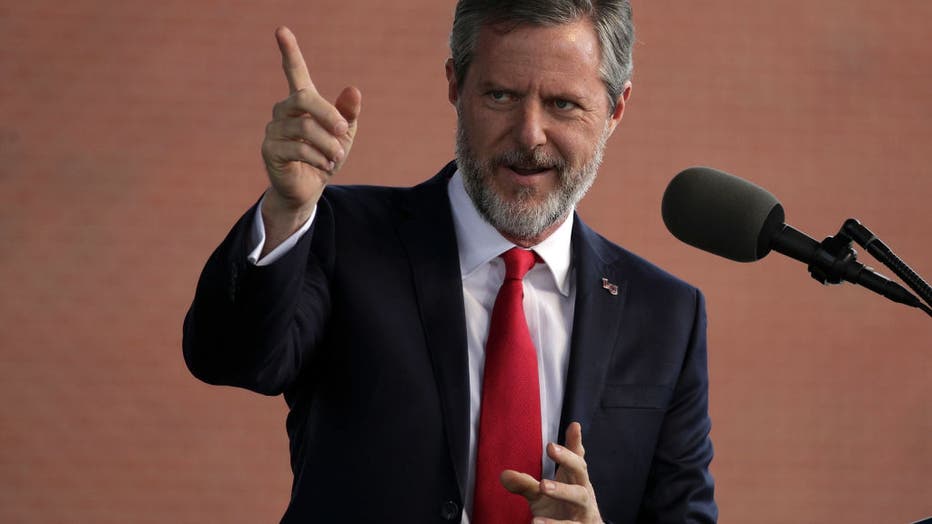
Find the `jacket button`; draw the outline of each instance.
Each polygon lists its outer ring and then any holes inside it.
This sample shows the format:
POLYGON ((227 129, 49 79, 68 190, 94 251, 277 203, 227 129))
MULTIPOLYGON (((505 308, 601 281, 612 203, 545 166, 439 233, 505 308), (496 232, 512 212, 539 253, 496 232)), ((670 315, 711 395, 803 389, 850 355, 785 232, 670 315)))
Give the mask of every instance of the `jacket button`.
POLYGON ((461 511, 459 506, 455 501, 449 500, 442 504, 440 513, 442 518, 446 520, 451 521, 458 519, 461 511))

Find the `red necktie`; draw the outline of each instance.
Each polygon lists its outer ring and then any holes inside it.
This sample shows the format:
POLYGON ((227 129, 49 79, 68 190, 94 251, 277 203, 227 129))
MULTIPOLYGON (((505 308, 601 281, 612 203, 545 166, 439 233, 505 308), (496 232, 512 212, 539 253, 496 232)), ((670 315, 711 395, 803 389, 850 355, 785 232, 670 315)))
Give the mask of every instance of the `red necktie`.
POLYGON ((510 469, 529 474, 540 480, 542 454, 539 382, 536 351, 530 337, 523 306, 523 277, 536 263, 536 255, 531 251, 514 248, 501 255, 506 264, 506 275, 496 299, 491 317, 485 357, 477 448, 476 478, 473 520, 475 524, 506 524, 529 523, 532 517, 527 501, 521 496, 509 493, 501 484, 499 478, 503 470, 510 469))

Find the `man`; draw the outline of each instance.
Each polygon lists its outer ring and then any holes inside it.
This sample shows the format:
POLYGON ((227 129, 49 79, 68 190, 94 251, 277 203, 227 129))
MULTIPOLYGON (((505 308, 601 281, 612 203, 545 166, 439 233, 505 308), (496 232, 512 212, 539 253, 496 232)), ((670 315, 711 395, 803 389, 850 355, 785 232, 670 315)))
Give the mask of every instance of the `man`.
POLYGON ((292 498, 282 522, 528 522, 712 522, 717 518, 711 478, 704 306, 700 292, 596 235, 572 211, 595 177, 605 142, 621 120, 629 97, 633 33, 627 1, 554 0, 513 2, 462 0, 457 5, 446 72, 450 99, 458 114, 457 159, 429 181, 410 189, 329 186, 330 177, 344 164, 357 131, 362 93, 347 87, 331 105, 317 93, 292 32, 282 27, 276 33, 291 94, 276 105, 261 148, 271 184, 259 204, 242 218, 207 263, 185 323, 184 353, 188 367, 202 380, 286 396, 294 480, 292 498))

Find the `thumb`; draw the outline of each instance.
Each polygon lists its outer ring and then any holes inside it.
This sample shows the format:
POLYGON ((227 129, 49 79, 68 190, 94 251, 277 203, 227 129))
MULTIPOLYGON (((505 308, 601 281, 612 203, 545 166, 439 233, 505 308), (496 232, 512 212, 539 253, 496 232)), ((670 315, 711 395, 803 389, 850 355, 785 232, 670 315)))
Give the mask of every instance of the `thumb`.
POLYGON ((334 105, 339 112, 347 121, 351 128, 354 125, 359 116, 361 109, 362 94, 356 87, 346 87, 337 98, 334 105))

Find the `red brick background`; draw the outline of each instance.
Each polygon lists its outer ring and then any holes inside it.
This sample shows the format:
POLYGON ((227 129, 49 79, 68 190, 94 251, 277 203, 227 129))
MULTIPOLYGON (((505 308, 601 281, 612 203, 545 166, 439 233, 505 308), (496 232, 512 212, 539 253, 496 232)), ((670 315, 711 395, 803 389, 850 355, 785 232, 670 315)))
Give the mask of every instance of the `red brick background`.
MULTIPOLYGON (((0 523, 113 522, 274 522, 286 504, 290 483, 282 400, 198 383, 184 368, 180 352, 181 322, 202 264, 236 218, 257 198, 265 184, 258 148, 273 103, 287 94, 272 30, 285 22, 297 32, 319 90, 332 97, 346 84, 358 85, 365 97, 359 139, 339 181, 411 185, 431 175, 452 155, 454 112, 446 101, 443 68, 453 0, 257 2, 35 0, 0 4, 0 496, 0 523)), ((932 323, 928 317, 849 285, 825 289, 810 280, 802 265, 775 255, 753 265, 729 262, 681 245, 666 232, 659 217, 660 198, 669 178, 687 165, 712 165, 750 179, 781 197, 790 222, 818 238, 833 233, 849 215, 860 218, 927 279, 932 279, 929 198, 932 194, 932 46, 928 33, 932 3, 925 0, 724 1, 633 0, 639 29, 634 94, 619 132, 612 138, 600 179, 581 207, 583 218, 610 237, 701 286, 708 296, 716 478, 723 523, 909 522, 932 513, 932 323)))

